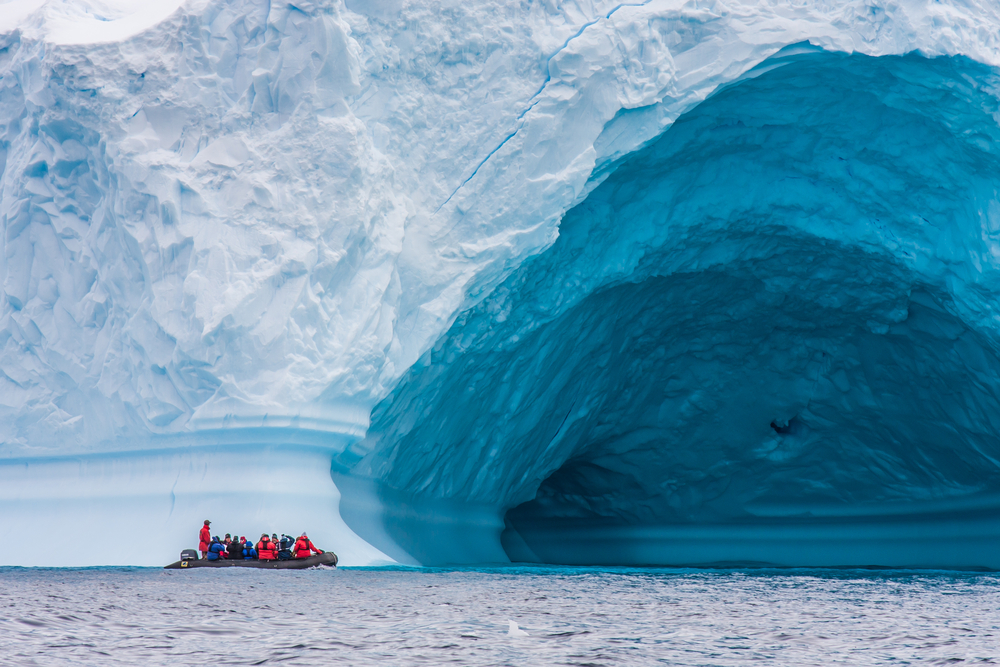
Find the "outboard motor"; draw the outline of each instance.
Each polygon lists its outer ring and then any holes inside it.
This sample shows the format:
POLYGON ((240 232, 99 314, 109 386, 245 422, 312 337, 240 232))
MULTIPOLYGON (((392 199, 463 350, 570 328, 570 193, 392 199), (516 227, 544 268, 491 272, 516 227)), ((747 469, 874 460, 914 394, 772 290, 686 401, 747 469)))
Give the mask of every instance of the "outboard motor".
POLYGON ((180 559, 182 562, 185 561, 198 560, 198 552, 193 549, 184 549, 180 555, 180 559))

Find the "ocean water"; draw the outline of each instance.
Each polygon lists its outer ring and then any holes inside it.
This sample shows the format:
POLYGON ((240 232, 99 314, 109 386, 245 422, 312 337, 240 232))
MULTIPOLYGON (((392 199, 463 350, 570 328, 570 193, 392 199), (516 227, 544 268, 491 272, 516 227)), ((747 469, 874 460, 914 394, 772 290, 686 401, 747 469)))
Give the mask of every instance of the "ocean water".
POLYGON ((0 665, 366 665, 740 665, 759 663, 782 665, 993 664, 1000 662, 1000 574, 842 570, 692 570, 508 567, 479 569, 355 569, 264 572, 246 569, 171 571, 142 568, 59 569, 0 568, 0 665), (511 636, 509 621, 514 621, 527 636, 511 636))

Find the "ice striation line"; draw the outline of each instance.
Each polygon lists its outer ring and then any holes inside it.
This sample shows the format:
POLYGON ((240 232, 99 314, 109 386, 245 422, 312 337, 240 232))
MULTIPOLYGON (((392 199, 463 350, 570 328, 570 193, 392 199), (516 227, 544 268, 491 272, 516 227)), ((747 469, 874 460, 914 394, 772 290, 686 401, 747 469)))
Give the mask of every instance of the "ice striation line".
POLYGON ((520 123, 515 130, 504 139, 478 163, 470 176, 462 181, 442 204, 435 210, 435 214, 451 201, 456 194, 469 182, 473 179, 490 158, 515 136, 523 126, 523 120, 528 112, 538 103, 537 99, 551 81, 551 63, 554 58, 566 49, 571 42, 581 36, 587 29, 603 20, 607 20, 619 10, 626 7, 636 7, 648 5, 651 0, 639 3, 623 3, 616 6, 604 16, 586 23, 574 34, 566 39, 561 47, 548 57, 546 61, 546 76, 541 86, 529 99, 530 105, 515 118, 520 123))

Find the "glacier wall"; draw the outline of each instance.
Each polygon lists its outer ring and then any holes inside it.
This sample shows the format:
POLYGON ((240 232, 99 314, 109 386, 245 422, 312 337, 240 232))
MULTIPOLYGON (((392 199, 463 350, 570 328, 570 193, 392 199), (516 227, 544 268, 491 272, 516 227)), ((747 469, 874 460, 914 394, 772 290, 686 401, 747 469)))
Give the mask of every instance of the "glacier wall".
MULTIPOLYGON (((992 2, 816 2, 477 3, 178 1, 149 6, 127 0, 23 1, 0 11, 0 279, 0 474, 13 485, 0 502, 0 529, 59 531, 78 525, 109 533, 137 519, 107 488, 144 488, 156 530, 172 536, 200 524, 208 489, 171 482, 195 460, 208 480, 225 479, 233 459, 219 449, 245 441, 248 451, 289 452, 279 486, 328 504, 329 539, 354 546, 337 550, 350 562, 496 559, 506 510, 513 540, 533 544, 528 527, 578 512, 567 480, 596 473, 598 490, 611 484, 596 452, 619 453, 626 469, 641 465, 673 407, 653 416, 638 384, 614 399, 630 373, 591 371, 595 384, 545 396, 539 385, 494 382, 471 400, 456 389, 479 359, 486 382, 525 372, 563 383, 585 374, 569 349, 539 354, 521 336, 558 348, 589 341, 594 359, 606 353, 601 325, 642 338, 675 316, 655 304, 684 289, 683 276, 714 294, 696 275, 714 266, 732 309, 758 303, 789 307, 813 287, 832 293, 822 312, 844 332, 794 350, 749 323, 744 345, 774 349, 757 362, 788 366, 761 380, 774 397, 759 408, 787 440, 821 437, 803 386, 826 377, 812 350, 847 356, 879 346, 848 341, 857 326, 886 341, 924 309, 935 326, 971 332, 957 348, 983 351, 971 368, 990 368, 990 236, 968 236, 975 220, 991 220, 989 160, 992 66, 998 65, 1000 11, 992 2), (956 155, 928 141, 917 150, 897 139, 886 151, 937 157, 954 199, 926 197, 901 208, 942 227, 942 234, 880 222, 901 240, 884 239, 870 229, 876 175, 845 184, 839 199, 819 186, 813 194, 842 213, 795 223, 765 243, 767 226, 736 218, 763 214, 764 200, 708 210, 710 222, 696 220, 705 201, 677 190, 671 224, 621 235, 602 183, 653 159, 652 185, 634 182, 637 208, 676 187, 663 181, 682 177, 654 159, 677 117, 764 81, 768 67, 802 73, 813 50, 880 55, 967 56, 895 65, 900 98, 886 90, 862 101, 901 112, 915 104, 956 155), (590 439, 599 411, 649 434, 613 446, 590 439), (784 269, 802 244, 830 275, 784 269), (56 505, 19 501, 54 483, 64 488, 56 505), (637 308, 619 324, 606 320, 604 298, 637 308), (667 229, 693 231, 685 251, 662 238, 667 229), (754 242, 735 256, 728 224, 754 242), (849 296, 832 286, 834 275, 850 275, 849 296), (844 248, 824 253, 811 248, 819 237, 844 248), (380 551, 363 543, 338 519, 339 513, 380 551), (557 443, 532 462, 542 437, 557 443), (538 282, 536 293, 520 289, 518 280, 538 282), (936 207, 960 201, 949 218, 936 207), (593 335, 559 335, 574 325, 593 335), (868 284, 853 270, 867 262, 868 284)), ((978 467, 974 473, 893 486, 887 476, 837 500, 849 506, 923 496, 929 502, 986 493, 993 479, 978 467)), ((595 490, 595 517, 621 506, 627 515, 612 527, 731 516, 698 504, 699 484, 672 515, 642 479, 623 502, 595 490)), ((979 402, 992 386, 943 361, 932 365, 938 385, 979 402)), ((800 83, 804 116, 784 121, 818 137, 833 99, 800 83)), ((737 464, 772 445, 756 420, 752 437, 705 441, 737 464)), ((972 415, 948 441, 989 456, 984 419, 972 415)), ((918 398, 903 395, 871 451, 886 449, 918 398)), ((857 364, 829 365, 850 406, 861 406, 857 364)), ((738 372, 706 357, 681 384, 689 388, 718 369, 736 387, 738 372)), ((109 554, 105 562, 155 564, 175 555, 164 545, 164 554, 109 554)), ((249 483, 246 499, 230 504, 231 522, 258 520, 249 483)), ((300 522, 292 504, 274 496, 276 531, 300 522)), ((879 66, 850 61, 843 79, 879 80, 879 66)), ((707 412, 728 393, 690 395, 690 410, 707 412)), ((694 154, 690 171, 733 173, 694 154)), ((825 164, 815 163, 792 178, 826 180, 825 164)), ((912 184, 909 164, 894 171, 896 193, 912 184)), ((703 157, 716 153, 708 129, 694 143, 703 157)), ((649 375, 665 380, 671 354, 664 341, 664 357, 649 375)), ((798 163, 810 163, 809 147, 785 148, 798 163)), ((916 338, 915 349, 945 356, 946 349, 916 338)), ((781 507, 780 495, 761 493, 756 505, 781 507)), ((753 505, 736 487, 732 511, 753 505)), ((784 323, 789 339, 806 330, 784 323)))

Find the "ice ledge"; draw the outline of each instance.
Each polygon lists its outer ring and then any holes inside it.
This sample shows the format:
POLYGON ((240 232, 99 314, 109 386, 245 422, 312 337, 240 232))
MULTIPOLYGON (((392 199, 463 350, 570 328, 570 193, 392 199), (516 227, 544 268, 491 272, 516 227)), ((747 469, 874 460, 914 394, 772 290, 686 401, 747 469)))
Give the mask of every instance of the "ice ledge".
POLYGON ((315 434, 257 430, 251 433, 227 432, 196 445, 193 436, 169 439, 173 447, 129 452, 108 452, 74 456, 10 459, 0 461, 0 531, 26 539, 41 535, 66 544, 99 544, 101 548, 73 550, 6 550, 0 557, 0 565, 53 566, 137 565, 158 567, 177 559, 180 549, 197 547, 197 533, 205 518, 213 520, 213 533, 234 532, 256 540, 263 531, 293 534, 306 530, 320 548, 337 552, 342 565, 372 565, 396 562, 357 536, 339 517, 340 493, 329 474, 331 460, 338 447, 317 441, 315 434), (243 442, 235 441, 237 435, 247 436, 243 442))
POLYGON ((533 525, 507 529, 502 542, 513 561, 554 563, 572 565, 648 565, 671 566, 726 564, 745 564, 802 567, 889 567, 967 569, 1000 569, 1000 505, 988 510, 969 514, 925 516, 918 522, 910 518, 874 517, 829 521, 766 523, 735 525, 602 526, 533 525))

